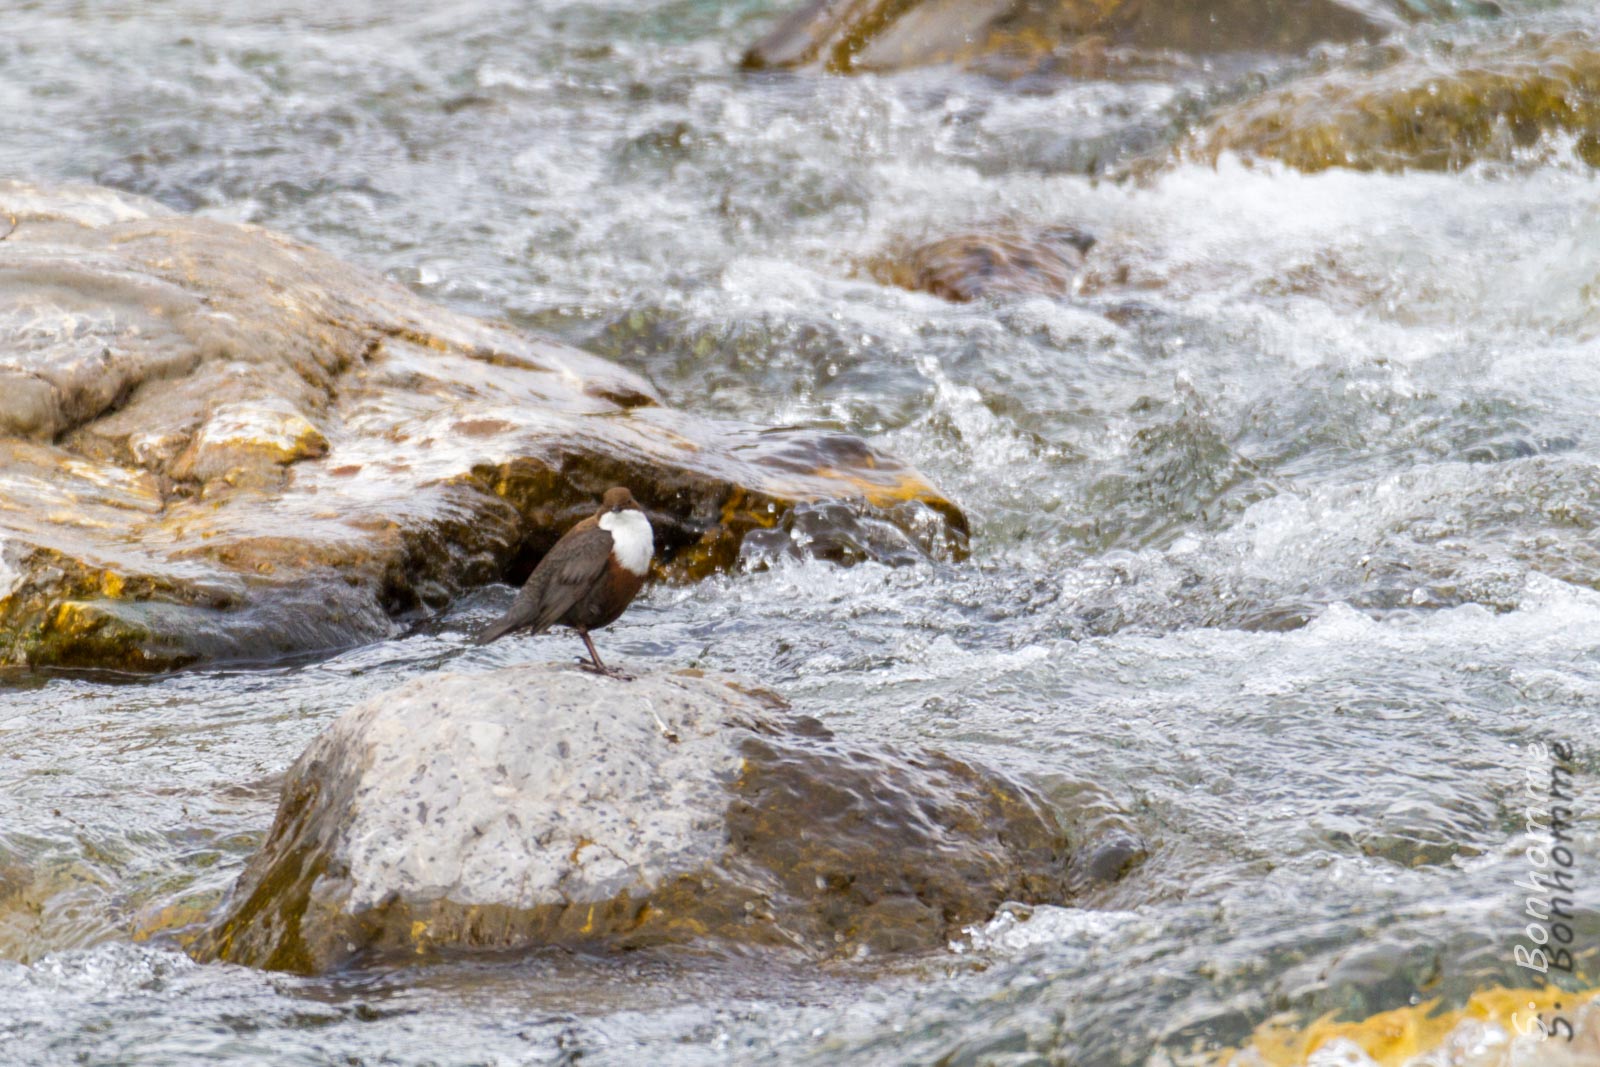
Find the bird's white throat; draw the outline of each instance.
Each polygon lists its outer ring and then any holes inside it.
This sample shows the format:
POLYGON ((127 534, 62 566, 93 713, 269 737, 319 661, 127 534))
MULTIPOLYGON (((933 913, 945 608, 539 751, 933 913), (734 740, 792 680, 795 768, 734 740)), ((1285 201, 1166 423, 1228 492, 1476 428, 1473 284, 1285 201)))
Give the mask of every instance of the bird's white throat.
POLYGON ((610 533, 613 539, 613 553, 622 567, 635 575, 643 575, 647 572, 653 553, 653 532, 648 520, 642 511, 632 509, 619 512, 607 512, 598 519, 598 526, 610 533))

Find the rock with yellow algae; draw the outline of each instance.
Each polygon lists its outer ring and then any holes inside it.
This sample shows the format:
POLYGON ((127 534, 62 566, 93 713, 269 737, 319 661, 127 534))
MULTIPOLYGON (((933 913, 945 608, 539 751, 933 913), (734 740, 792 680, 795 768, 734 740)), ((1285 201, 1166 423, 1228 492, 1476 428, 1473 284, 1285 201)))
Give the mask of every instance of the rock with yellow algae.
POLYGON ((1248 1045, 1214 1054, 1208 1061, 1214 1067, 1398 1067, 1452 1064, 1464 1067, 1585 1067, 1600 1061, 1600 990, 1575 992, 1552 986, 1540 989, 1490 988, 1472 994, 1461 1007, 1445 1008, 1437 999, 1347 1022, 1326 1016, 1307 1025, 1276 1019, 1259 1028, 1248 1045))
POLYGON ((0 215, 17 223, 0 244, 0 663, 161 670, 201 660, 255 658, 348 645, 392 633, 395 615, 439 607, 471 585, 520 577, 609 484, 627 484, 651 512, 664 576, 694 577, 737 560, 745 533, 772 525, 797 504, 837 502, 859 516, 904 526, 921 554, 962 553, 967 529, 962 513, 910 467, 851 436, 714 421, 665 407, 645 380, 592 354, 451 312, 309 247, 257 228, 176 215, 155 204, 109 190, 0 182, 0 215))
POLYGON ((1514 39, 1412 51, 1387 49, 1309 76, 1222 111, 1181 148, 1185 156, 1214 161, 1223 153, 1276 160, 1306 172, 1342 167, 1364 170, 1456 170, 1482 160, 1509 161, 1524 153, 1570 154, 1589 166, 1600 166, 1600 38, 1586 31, 1561 34, 1521 34, 1514 39))
POLYGON ((359 705, 312 743, 288 774, 273 830, 208 929, 192 945, 197 958, 316 973, 355 959, 562 946, 625 950, 667 944, 761 946, 823 957, 934 949, 1008 900, 1059 901, 1068 877, 1067 843, 1041 799, 1023 784, 940 754, 844 744, 814 721, 790 716, 778 698, 728 678, 685 672, 621 682, 566 667, 524 666, 476 676, 434 675, 359 705))
POLYGON ((322 457, 329 448, 325 437, 305 416, 281 399, 269 398, 254 404, 220 404, 212 409, 206 421, 196 431, 184 453, 171 465, 173 477, 205 483, 223 481, 233 485, 304 459, 322 457))

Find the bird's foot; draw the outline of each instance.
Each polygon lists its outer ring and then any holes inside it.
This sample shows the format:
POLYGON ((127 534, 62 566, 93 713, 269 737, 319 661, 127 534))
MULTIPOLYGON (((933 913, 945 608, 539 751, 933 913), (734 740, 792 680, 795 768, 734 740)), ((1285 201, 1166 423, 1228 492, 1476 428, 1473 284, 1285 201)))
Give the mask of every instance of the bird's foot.
POLYGON ((578 664, 581 670, 622 681, 634 681, 634 676, 624 671, 588 661, 580 660, 578 664))

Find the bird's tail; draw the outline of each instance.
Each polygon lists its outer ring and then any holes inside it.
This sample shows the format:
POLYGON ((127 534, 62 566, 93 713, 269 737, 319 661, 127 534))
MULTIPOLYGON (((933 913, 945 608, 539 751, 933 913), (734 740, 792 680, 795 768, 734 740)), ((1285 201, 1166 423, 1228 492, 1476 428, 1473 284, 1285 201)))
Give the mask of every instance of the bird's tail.
POLYGON ((479 631, 474 639, 474 644, 483 645, 490 643, 515 630, 526 628, 530 628, 532 633, 537 634, 543 633, 549 628, 548 624, 541 626, 532 625, 539 621, 518 610, 519 605, 513 605, 512 609, 499 619, 479 631))
POLYGON ((480 630, 474 638, 475 644, 484 645, 494 641, 515 629, 522 623, 526 621, 516 618, 514 613, 508 613, 502 618, 480 630))

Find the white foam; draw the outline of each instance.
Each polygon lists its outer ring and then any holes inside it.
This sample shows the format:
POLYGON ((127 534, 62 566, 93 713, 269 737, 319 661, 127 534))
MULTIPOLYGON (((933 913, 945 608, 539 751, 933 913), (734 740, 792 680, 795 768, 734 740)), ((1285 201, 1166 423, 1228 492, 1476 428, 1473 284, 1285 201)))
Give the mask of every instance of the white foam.
POLYGON ((6 542, 0 538, 0 601, 9 596, 22 583, 23 575, 7 562, 5 551, 6 542))
POLYGON ((1037 946, 1073 943, 1084 944, 1103 941, 1140 916, 1131 911, 1106 911, 1041 905, 1037 907, 1004 905, 988 923, 964 927, 965 941, 952 942, 950 949, 959 954, 972 951, 1012 954, 1037 946))

